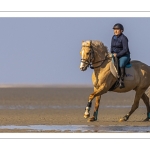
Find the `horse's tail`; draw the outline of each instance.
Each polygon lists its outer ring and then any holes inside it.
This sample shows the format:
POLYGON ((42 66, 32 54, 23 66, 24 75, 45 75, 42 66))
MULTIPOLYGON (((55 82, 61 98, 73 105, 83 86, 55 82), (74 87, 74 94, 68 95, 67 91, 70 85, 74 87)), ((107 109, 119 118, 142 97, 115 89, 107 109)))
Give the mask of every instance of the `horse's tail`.
MULTIPOLYGON (((150 86, 149 86, 145 93, 150 99, 150 86)), ((150 71, 150 67, 149 65, 149 69, 150 71)))

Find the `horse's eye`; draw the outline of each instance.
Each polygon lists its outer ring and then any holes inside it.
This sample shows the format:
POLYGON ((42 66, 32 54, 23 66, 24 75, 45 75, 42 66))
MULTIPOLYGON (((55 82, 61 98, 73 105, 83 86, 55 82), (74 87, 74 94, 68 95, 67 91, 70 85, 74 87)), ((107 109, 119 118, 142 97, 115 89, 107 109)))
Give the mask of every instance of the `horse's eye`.
POLYGON ((86 54, 89 55, 89 53, 86 54))

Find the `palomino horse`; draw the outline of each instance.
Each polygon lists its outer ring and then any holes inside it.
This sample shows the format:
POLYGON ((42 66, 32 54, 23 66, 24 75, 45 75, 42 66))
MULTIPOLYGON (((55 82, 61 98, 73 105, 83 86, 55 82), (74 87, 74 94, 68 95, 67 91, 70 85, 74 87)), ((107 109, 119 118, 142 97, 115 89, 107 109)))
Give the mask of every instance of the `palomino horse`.
MULTIPOLYGON (((87 118, 90 116, 90 110, 92 103, 92 101, 95 97, 95 106, 93 116, 87 121, 96 121, 97 119, 101 96, 102 94, 107 93, 117 80, 117 78, 111 73, 110 66, 112 58, 112 54, 108 52, 107 48, 102 42, 98 41, 83 41, 82 44, 82 48, 80 52, 81 58, 80 71, 84 71, 90 66, 94 71, 92 75, 92 80, 94 87, 94 91, 89 97, 87 106, 85 109, 84 117, 87 118)), ((146 106, 147 110, 147 116, 145 120, 143 121, 149 121, 150 117, 150 111, 149 98, 145 93, 145 92, 148 88, 150 85, 150 67, 147 65, 139 61, 131 61, 132 69, 134 69, 134 73, 133 80, 126 80, 124 81, 125 87, 120 89, 119 87, 113 90, 113 92, 124 93, 122 92, 127 92, 133 90, 137 91, 136 92, 134 102, 131 108, 130 112, 120 119, 119 121, 127 121, 133 112, 138 108, 140 99, 141 98, 144 102, 146 106)))

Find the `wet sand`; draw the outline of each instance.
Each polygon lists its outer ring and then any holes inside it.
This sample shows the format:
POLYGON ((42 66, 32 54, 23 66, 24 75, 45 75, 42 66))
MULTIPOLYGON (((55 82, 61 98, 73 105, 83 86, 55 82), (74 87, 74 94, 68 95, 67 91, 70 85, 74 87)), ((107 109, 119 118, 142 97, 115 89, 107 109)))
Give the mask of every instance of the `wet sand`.
MULTIPOLYGON (((134 127, 145 126, 150 127, 150 122, 142 122, 146 117, 146 108, 142 100, 140 101, 140 105, 138 109, 132 115, 127 122, 118 122, 119 119, 129 112, 134 98, 134 91, 122 94, 110 92, 102 96, 101 100, 101 104, 99 109, 98 120, 95 122, 87 122, 87 119, 83 118, 84 111, 87 104, 89 94, 93 92, 93 88, 87 87, 88 88, 82 87, 83 88, 75 87, 34 87, 30 87, 4 88, 0 87, 0 126, 16 125, 17 126, 42 125, 85 125, 98 127, 99 126, 129 126, 134 127)), ((55 129, 51 130, 44 130, 36 131, 38 130, 16 129, 10 129, 0 129, 0 132, 7 133, 7 132, 11 133, 38 132, 61 132, 55 129)), ((93 114, 93 110, 95 101, 94 99, 91 111, 91 115, 93 114)), ((62 132, 71 132, 69 129, 62 132)), ((90 128, 89 130, 86 132, 90 132, 90 128)), ((83 132, 81 131, 75 131, 78 132, 83 132)))

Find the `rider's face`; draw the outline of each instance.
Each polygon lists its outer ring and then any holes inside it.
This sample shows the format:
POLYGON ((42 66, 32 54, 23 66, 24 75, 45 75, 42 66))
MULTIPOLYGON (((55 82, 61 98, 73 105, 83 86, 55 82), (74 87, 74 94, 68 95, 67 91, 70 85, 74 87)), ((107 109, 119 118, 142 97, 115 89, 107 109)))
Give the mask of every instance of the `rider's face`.
POLYGON ((114 35, 118 36, 119 35, 123 32, 122 30, 118 29, 114 29, 114 35))

